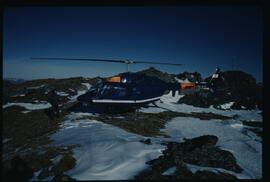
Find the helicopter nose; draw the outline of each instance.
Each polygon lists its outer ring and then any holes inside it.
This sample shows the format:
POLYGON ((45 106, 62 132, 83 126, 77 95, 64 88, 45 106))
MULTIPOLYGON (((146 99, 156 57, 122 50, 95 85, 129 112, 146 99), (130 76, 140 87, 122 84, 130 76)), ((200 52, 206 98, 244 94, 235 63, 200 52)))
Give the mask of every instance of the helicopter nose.
POLYGON ((88 99, 86 100, 82 100, 80 101, 83 107, 87 107, 93 103, 92 99, 88 99))
POLYGON ((82 95, 78 97, 77 96, 77 100, 81 102, 83 102, 84 99, 82 95))

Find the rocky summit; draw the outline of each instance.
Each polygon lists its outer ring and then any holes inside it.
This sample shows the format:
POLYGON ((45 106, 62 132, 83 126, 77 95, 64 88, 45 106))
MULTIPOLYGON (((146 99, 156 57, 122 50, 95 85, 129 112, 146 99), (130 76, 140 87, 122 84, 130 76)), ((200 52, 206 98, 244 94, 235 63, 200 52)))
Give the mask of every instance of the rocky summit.
POLYGON ((209 171, 197 171, 196 173, 192 173, 186 165, 187 163, 199 166, 221 168, 238 173, 242 172, 242 170, 237 163, 235 158, 230 152, 220 149, 216 145, 218 139, 215 135, 206 135, 190 139, 186 139, 184 143, 170 142, 166 143, 167 149, 161 152, 164 154, 157 158, 147 162, 151 166, 151 170, 144 171, 137 175, 135 179, 152 179, 150 180, 159 179, 237 179, 236 177, 227 173, 217 173, 209 171), (175 167, 175 171, 169 175, 163 173, 173 167, 175 167))
MULTIPOLYGON (((183 103, 199 107, 208 107, 212 105, 216 108, 220 108, 218 106, 226 103, 233 102, 231 108, 234 109, 256 109, 254 108, 262 109, 262 86, 257 84, 255 78, 249 74, 245 73, 241 71, 226 71, 221 74, 224 80, 219 83, 219 88, 216 92, 217 96, 218 97, 214 98, 212 93, 208 90, 202 89, 197 92, 193 92, 185 96, 179 100, 179 103, 183 103)), ((210 76, 204 80, 207 82, 212 78, 210 76)))
POLYGON ((100 78, 94 78, 90 79, 79 77, 75 78, 57 79, 46 79, 26 81, 3 89, 3 127, 2 137, 7 140, 3 144, 3 153, 2 157, 3 171, 2 177, 7 181, 13 179, 17 182, 21 180, 26 181, 33 176, 32 173, 43 169, 37 178, 42 179, 48 176, 52 176, 60 175, 61 179, 64 171, 74 168, 75 162, 72 156, 72 149, 79 146, 67 146, 55 147, 45 146, 52 141, 49 136, 58 131, 60 127, 60 123, 66 119, 67 109, 77 101, 72 98, 82 91, 86 92, 90 85, 94 84, 100 80, 100 78), (14 104, 43 105, 48 103, 48 92, 53 89, 55 90, 59 97, 59 108, 61 112, 60 117, 54 120, 51 119, 47 113, 48 109, 28 109, 22 106, 14 105, 4 107, 10 104, 14 104), (47 169, 52 165, 52 159, 61 155, 63 156, 59 163, 54 165, 51 170, 47 169), (30 168, 29 172, 20 171, 21 168, 30 168))
POLYGON ((149 76, 156 77, 163 81, 173 83, 177 82, 177 80, 186 80, 190 82, 202 82, 203 80, 200 73, 196 72, 190 73, 192 72, 185 72, 178 74, 169 74, 165 72, 160 71, 152 67, 148 68, 150 69, 146 69, 138 72, 136 73, 143 74, 149 76))
POLYGON ((176 82, 176 80, 174 78, 175 76, 171 74, 165 73, 167 72, 162 72, 152 67, 151 67, 148 69, 137 72, 139 74, 143 74, 149 76, 156 77, 165 82, 176 82))
MULTIPOLYGON (((219 138, 213 135, 203 135, 199 137, 186 139, 182 143, 169 141, 170 135, 162 130, 175 118, 186 118, 180 122, 193 119, 197 122, 201 120, 220 123, 226 123, 233 122, 232 129, 234 127, 254 142, 261 142, 262 132, 262 122, 249 118, 238 117, 237 114, 223 115, 198 108, 193 112, 182 110, 177 111, 169 109, 185 106, 177 104, 178 97, 169 97, 164 94, 164 100, 155 106, 146 107, 141 109, 148 112, 138 112, 136 116, 132 112, 114 116, 72 112, 71 108, 77 104, 76 97, 85 92, 93 85, 105 79, 100 77, 90 78, 77 77, 62 79, 46 79, 26 81, 3 89, 2 109, 3 113, 3 129, 2 136, 3 152, 2 159, 4 179, 13 179, 17 181, 31 179, 38 180, 75 181, 72 177, 68 176, 66 172, 81 164, 73 153, 88 143, 80 144, 81 140, 90 138, 84 135, 94 131, 96 136, 96 129, 102 126, 113 126, 103 134, 118 128, 126 131, 122 134, 133 133, 130 138, 139 137, 133 141, 137 146, 152 148, 158 146, 154 138, 163 139, 158 144, 162 147, 166 146, 161 156, 155 159, 143 156, 145 166, 152 166, 144 171, 136 170, 136 179, 216 179, 237 179, 234 175, 238 175, 242 170, 231 152, 220 149, 216 144, 219 138), (75 138, 80 135, 77 139, 79 144, 66 143, 54 146, 50 145, 53 141, 51 135, 58 133, 66 122, 77 127, 90 130, 84 133, 76 132, 75 138), (49 107, 48 94, 53 89, 59 97, 60 118, 51 119, 48 114, 49 107), (206 169, 193 171, 189 165, 219 169, 214 171, 206 169), (160 110, 163 112, 153 112, 160 110)), ((214 100, 209 90, 203 90, 182 96, 179 102, 200 107, 208 107, 212 105, 217 108, 220 104, 234 102, 233 108, 240 108, 244 106, 248 109, 256 107, 261 108, 262 97, 261 92, 262 86, 258 86, 251 76, 242 71, 224 72, 225 83, 230 86, 230 91, 218 92, 219 100, 214 100)), ((167 74, 151 68, 140 73, 158 77, 167 82, 173 82, 179 80, 200 81, 200 74, 186 73, 177 75, 167 74)), ((95 157, 96 153, 85 153, 95 157)), ((104 140, 98 141, 98 147, 104 140)), ((122 142, 127 142, 119 135, 122 142)), ((115 133, 109 137, 110 142, 115 133)), ((110 157, 109 161, 116 160, 110 157)), ((246 168, 241 162, 241 167, 246 168)))

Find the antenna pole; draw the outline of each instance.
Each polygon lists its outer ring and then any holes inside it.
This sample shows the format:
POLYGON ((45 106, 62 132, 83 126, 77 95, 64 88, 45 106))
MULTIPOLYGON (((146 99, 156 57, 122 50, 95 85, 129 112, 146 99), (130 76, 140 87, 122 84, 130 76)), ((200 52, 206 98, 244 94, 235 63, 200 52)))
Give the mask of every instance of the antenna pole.
POLYGON ((126 60, 125 62, 127 65, 127 72, 130 72, 130 64, 134 64, 135 62, 130 60, 126 60))
POLYGON ((130 72, 130 63, 127 63, 127 72, 130 72))
POLYGON ((232 71, 234 68, 234 63, 233 65, 234 59, 232 57, 232 71))

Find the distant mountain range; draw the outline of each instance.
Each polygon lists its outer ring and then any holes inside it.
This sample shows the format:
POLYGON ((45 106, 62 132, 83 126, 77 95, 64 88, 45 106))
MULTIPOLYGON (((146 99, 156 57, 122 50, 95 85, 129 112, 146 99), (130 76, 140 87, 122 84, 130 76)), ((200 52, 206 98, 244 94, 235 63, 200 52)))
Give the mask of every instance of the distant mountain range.
POLYGON ((11 86, 19 84, 24 82, 27 81, 27 80, 15 78, 5 78, 4 77, 3 82, 2 84, 3 88, 11 87, 11 86))
MULTIPOLYGON (((219 101, 213 100, 213 96, 209 90, 200 90, 200 92, 196 92, 182 98, 181 102, 186 104, 193 105, 197 107, 209 107, 214 104, 221 105, 227 103, 234 102, 233 109, 240 109, 244 108, 249 109, 253 109, 257 107, 260 109, 262 108, 262 84, 257 84, 255 78, 251 75, 241 71, 226 71, 222 73, 224 79, 219 84, 225 89, 218 92, 219 101)), ((47 88, 52 87, 56 88, 56 90, 60 92, 64 92, 68 90, 80 90, 84 89, 81 83, 86 83, 93 85, 101 80, 105 81, 106 78, 97 77, 93 78, 73 77, 74 78, 56 79, 50 79, 28 80, 12 78, 7 78, 3 79, 3 87, 6 91, 4 93, 5 98, 4 102, 16 101, 13 99, 23 99, 23 97, 12 97, 15 95, 25 95, 27 90, 28 89, 24 90, 24 88, 41 88, 42 92, 37 92, 38 94, 30 97, 32 98, 42 100, 45 95, 39 93, 46 92, 47 88)), ((162 72, 152 67, 151 68, 137 72, 139 74, 144 74, 149 76, 156 77, 166 82, 185 82, 185 81, 198 83, 203 82, 207 82, 212 78, 210 73, 208 78, 202 79, 201 74, 197 72, 192 73, 186 72, 178 74, 171 74, 164 72, 162 72)))

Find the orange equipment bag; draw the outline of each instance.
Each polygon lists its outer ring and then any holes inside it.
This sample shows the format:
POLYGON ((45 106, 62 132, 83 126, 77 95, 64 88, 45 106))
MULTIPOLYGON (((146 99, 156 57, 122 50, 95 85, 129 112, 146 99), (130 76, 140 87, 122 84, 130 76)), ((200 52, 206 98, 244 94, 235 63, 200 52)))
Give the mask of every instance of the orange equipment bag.
POLYGON ((180 83, 181 85, 181 89, 184 90, 188 90, 186 89, 192 90, 197 88, 198 87, 194 84, 196 83, 180 83))
POLYGON ((120 77, 112 77, 107 81, 110 82, 120 82, 120 77))

